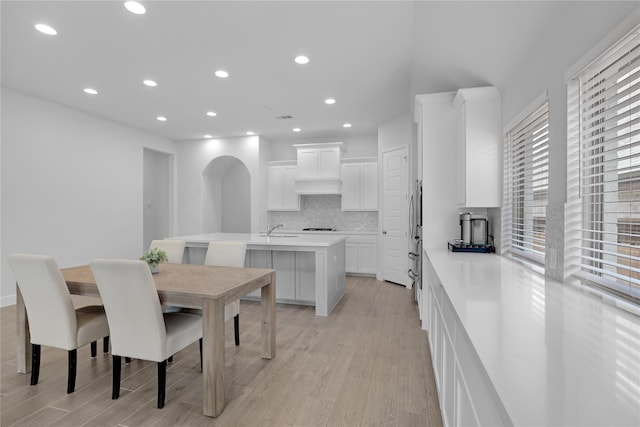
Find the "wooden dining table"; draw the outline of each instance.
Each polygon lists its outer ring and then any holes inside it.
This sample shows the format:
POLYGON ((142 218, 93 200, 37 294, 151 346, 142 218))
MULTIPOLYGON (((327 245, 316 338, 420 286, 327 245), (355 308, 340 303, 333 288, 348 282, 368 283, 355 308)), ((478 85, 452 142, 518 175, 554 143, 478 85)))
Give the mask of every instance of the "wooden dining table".
MULTIPOLYGON (((276 275, 274 270, 268 269, 210 266, 186 264, 160 264, 158 273, 153 274, 160 301, 175 306, 201 307, 203 322, 203 415, 217 417, 223 410, 225 405, 224 382, 225 352, 225 305, 240 298, 257 289, 261 289, 261 358, 274 359, 276 351, 275 304, 276 275)), ((30 372, 31 349, 28 322, 24 302, 18 288, 17 301, 18 354, 17 361, 18 372, 25 373, 30 372)), ((61 270, 71 294, 90 296, 99 296, 97 285, 89 264, 77 267, 67 268, 61 270)))

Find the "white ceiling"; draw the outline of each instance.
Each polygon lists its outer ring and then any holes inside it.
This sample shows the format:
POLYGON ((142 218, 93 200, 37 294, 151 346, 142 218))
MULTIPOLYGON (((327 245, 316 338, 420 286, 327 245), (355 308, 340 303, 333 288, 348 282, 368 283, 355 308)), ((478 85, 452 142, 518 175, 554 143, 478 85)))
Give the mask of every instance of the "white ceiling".
POLYGON ((375 132, 379 124, 410 111, 412 90, 426 90, 434 92, 477 84, 498 84, 520 59, 513 56, 523 48, 530 47, 559 2, 517 2, 518 7, 503 2, 317 1, 231 1, 143 1, 148 13, 136 16, 125 9, 121 0, 104 1, 1 1, 2 85, 175 140, 202 139, 206 133, 216 137, 242 135, 249 129, 269 139, 289 139, 375 132), (58 36, 46 36, 33 29, 41 21, 57 29, 58 36), (303 66, 293 63, 298 54, 306 54, 312 62, 303 66), (229 71, 230 77, 222 80, 212 74, 219 68, 229 71), (499 22, 510 22, 511 33, 505 37, 499 22), (159 85, 153 89, 142 84, 143 79, 155 79, 159 85), (92 96, 83 93, 85 87, 95 88, 100 94, 92 96), (338 100, 331 107, 323 102, 327 96, 338 100), (219 115, 212 119, 204 114, 212 109, 219 115), (354 124, 351 129, 342 129, 344 121, 354 124), (168 117, 166 123, 155 120, 160 115, 168 117), (294 127, 302 128, 300 133, 291 132, 294 127), (276 119, 289 114, 293 119, 276 119))

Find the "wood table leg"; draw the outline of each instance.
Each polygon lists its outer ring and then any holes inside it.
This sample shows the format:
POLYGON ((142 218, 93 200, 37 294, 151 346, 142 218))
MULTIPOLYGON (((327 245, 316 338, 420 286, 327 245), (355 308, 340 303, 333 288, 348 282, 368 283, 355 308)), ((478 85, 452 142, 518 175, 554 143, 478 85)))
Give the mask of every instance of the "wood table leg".
POLYGON ((16 292, 17 296, 16 307, 17 343, 17 373, 27 373, 31 372, 31 368, 32 348, 30 340, 30 334, 27 314, 25 304, 19 288, 16 283, 16 292))
POLYGON ((262 323, 261 333, 262 341, 262 358, 269 359, 275 358, 276 346, 276 322, 275 311, 276 277, 275 273, 271 273, 271 283, 261 288, 261 301, 262 323))
POLYGON ((216 300, 210 299, 204 299, 203 305, 203 414, 207 416, 216 417, 222 413, 225 405, 224 380, 225 354, 225 334, 224 325, 225 304, 223 299, 216 300))

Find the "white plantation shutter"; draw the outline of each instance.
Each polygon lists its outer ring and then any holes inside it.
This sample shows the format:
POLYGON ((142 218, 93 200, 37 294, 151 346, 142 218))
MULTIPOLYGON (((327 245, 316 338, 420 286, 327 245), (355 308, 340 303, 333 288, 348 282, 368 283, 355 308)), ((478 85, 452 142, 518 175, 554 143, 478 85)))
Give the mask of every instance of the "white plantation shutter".
POLYGON ((513 254, 544 264, 546 229, 546 211, 548 196, 549 129, 548 124, 548 103, 546 101, 506 133, 504 160, 505 170, 504 178, 505 202, 504 210, 503 247, 513 254))
POLYGON ((640 302, 640 36, 637 28, 569 82, 568 93, 568 198, 565 227, 567 231, 565 246, 567 255, 565 259, 567 272, 640 302))

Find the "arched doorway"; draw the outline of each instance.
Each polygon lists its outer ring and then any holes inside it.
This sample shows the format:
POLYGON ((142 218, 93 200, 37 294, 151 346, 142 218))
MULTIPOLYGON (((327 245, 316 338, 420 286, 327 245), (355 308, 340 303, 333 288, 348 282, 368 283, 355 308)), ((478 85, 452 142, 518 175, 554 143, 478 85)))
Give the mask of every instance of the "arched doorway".
POLYGON ((204 168, 203 175, 203 232, 222 232, 251 233, 251 208, 250 175, 248 169, 243 162, 233 156, 221 156, 213 160, 204 168))

